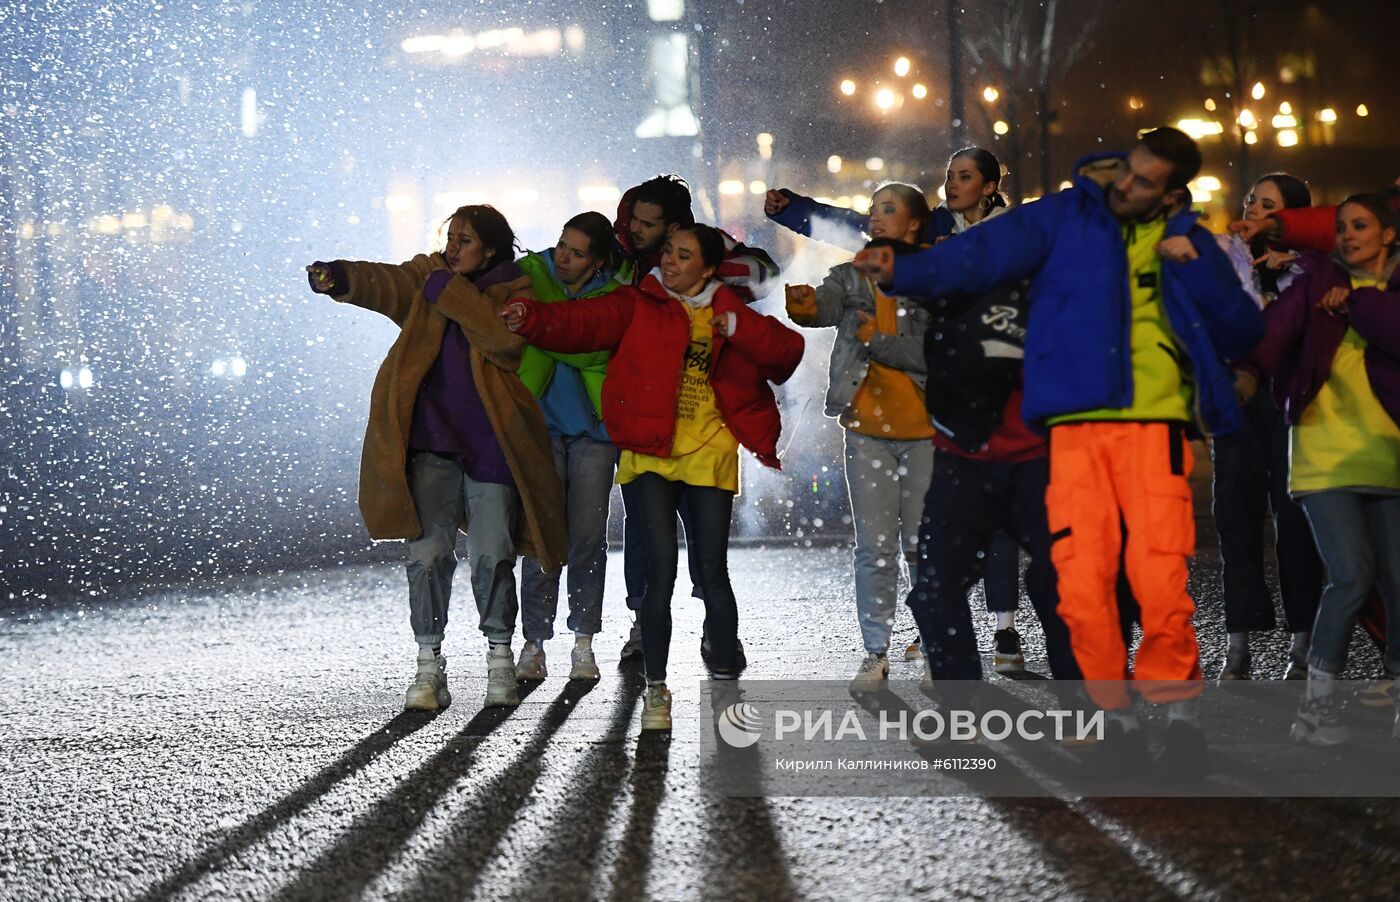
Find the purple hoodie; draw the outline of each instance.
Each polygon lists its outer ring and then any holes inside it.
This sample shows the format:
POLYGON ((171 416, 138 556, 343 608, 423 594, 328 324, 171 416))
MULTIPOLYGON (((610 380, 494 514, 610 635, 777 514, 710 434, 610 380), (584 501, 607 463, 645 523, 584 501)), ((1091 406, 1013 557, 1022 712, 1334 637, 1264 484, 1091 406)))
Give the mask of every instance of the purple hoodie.
MULTIPOLYGON (((1367 375, 1373 392, 1392 419, 1400 425, 1400 285, 1389 286, 1383 291, 1377 288, 1356 289, 1348 298, 1348 314, 1333 316, 1316 306, 1331 287, 1351 287, 1351 271, 1335 258, 1312 254, 1305 256, 1304 271, 1265 311, 1266 336, 1250 357, 1247 365, 1272 377, 1273 397, 1290 425, 1295 424, 1329 378, 1333 360, 1349 326, 1368 342, 1364 354, 1367 375)), ((1384 277, 1393 278, 1400 256, 1396 254, 1388 262, 1384 277)))

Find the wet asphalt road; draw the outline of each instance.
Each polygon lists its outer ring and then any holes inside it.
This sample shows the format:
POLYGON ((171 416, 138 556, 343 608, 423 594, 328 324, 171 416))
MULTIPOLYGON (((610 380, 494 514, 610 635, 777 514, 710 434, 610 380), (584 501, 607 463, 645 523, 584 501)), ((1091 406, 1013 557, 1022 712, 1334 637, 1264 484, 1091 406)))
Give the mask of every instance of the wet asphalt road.
MULTIPOLYGON (((461 601, 446 644, 454 703, 437 717, 399 712, 413 666, 401 567, 380 565, 261 577, 190 591, 160 591, 6 613, 0 621, 0 899, 700 898, 1195 899, 1394 898, 1400 883, 1400 805, 1391 800, 1034 799, 722 799, 705 794, 699 761, 699 604, 677 597, 671 676, 678 722, 672 737, 638 737, 640 674, 614 666, 625 630, 619 557, 613 556, 599 652, 604 678, 593 688, 566 681, 569 639, 557 637, 548 647, 558 674, 532 689, 517 710, 482 709, 484 645, 461 601)), ((846 678, 860 659, 847 550, 747 547, 731 555, 751 678, 846 678)), ((1216 567, 1206 551, 1193 577, 1207 673, 1219 667, 1221 645, 1216 567)), ((1352 676, 1372 674, 1377 656, 1358 642, 1352 676)), ((1283 641, 1268 656, 1256 650, 1256 671, 1282 669, 1283 641)), ((1044 669, 1036 628, 1026 625, 1028 659, 1044 669)), ((917 679, 919 664, 897 662, 894 676, 917 679)), ((912 637, 912 619, 901 609, 896 634, 912 637)))

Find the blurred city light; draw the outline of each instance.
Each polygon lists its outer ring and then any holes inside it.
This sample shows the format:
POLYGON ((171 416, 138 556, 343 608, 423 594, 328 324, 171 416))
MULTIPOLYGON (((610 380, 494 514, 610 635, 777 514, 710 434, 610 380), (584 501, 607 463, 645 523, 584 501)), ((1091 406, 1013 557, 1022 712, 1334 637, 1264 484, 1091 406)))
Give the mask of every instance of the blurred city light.
POLYGON ((858 88, 856 82, 850 79, 845 79, 840 82, 839 90, 844 96, 853 96, 858 88))
POLYGON ((911 93, 917 99, 921 100, 926 98, 928 93, 927 87, 921 83, 917 83, 912 86, 911 93))
POLYGON ((1266 89, 1262 82, 1256 82, 1251 90, 1251 95, 1255 100, 1259 100, 1263 99, 1266 93, 1266 89))
POLYGON ((892 109, 896 104, 897 100, 897 96, 895 92, 888 88, 880 88, 875 95, 875 103, 878 108, 884 111, 892 109))
POLYGON ((1289 128, 1278 132, 1276 137, 1278 144, 1282 147, 1291 147, 1296 146, 1299 142, 1299 136, 1296 130, 1289 128))
POLYGON ((994 103, 1000 96, 999 91, 994 87, 988 86, 983 89, 982 94, 983 99, 988 103, 994 103))
POLYGON ((1218 121, 1192 118, 1179 120, 1176 124, 1177 128, 1195 140, 1199 141, 1208 136, 1215 136, 1223 134, 1224 129, 1223 124, 1218 121))
POLYGON ((897 76, 904 77, 908 75, 911 68, 911 61, 906 57, 901 56, 894 62, 894 71, 897 76))
POLYGON ((826 167, 829 173, 836 174, 841 171, 843 163, 842 157, 834 154, 829 156, 826 163, 826 167))
POLYGON ((1006 121, 1002 120, 997 120, 993 125, 993 130, 996 135, 1003 136, 1009 133, 1010 127, 1006 121))
POLYGON ((684 0, 647 0, 648 13, 651 20, 655 22, 672 22, 681 20, 684 16, 685 8, 684 0))

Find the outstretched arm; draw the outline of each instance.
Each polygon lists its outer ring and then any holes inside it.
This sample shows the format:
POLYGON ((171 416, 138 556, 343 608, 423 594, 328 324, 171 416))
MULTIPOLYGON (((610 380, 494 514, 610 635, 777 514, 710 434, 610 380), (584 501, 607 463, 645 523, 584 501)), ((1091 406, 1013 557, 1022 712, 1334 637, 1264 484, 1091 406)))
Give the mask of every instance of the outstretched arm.
POLYGON ((868 223, 868 217, 853 210, 820 203, 811 198, 785 188, 770 190, 765 199, 765 213, 777 223, 805 237, 813 237, 826 243, 852 251, 859 251, 868 240, 865 234, 868 223))
MULTIPOLYGON (((331 295, 335 300, 356 305, 384 315, 402 327, 414 299, 419 295, 430 273, 438 269, 446 269, 446 262, 438 255, 417 255, 411 260, 398 265, 363 261, 336 261, 327 268, 338 266, 345 276, 347 285, 334 285, 331 295)), ((316 291, 316 273, 310 271, 323 264, 314 264, 307 270, 316 291)))
POLYGON ((1066 202, 1058 195, 1052 195, 1034 203, 1020 207, 919 252, 896 257, 892 249, 883 246, 860 251, 853 263, 893 295, 938 298, 954 295, 981 295, 1002 284, 1029 278, 1042 266, 1048 256, 1061 205, 1066 202))
POLYGON ((631 322, 635 301, 635 289, 624 287, 606 295, 548 304, 521 298, 513 299, 501 312, 507 328, 522 335, 527 342, 544 350, 566 353, 580 353, 617 350, 631 322))

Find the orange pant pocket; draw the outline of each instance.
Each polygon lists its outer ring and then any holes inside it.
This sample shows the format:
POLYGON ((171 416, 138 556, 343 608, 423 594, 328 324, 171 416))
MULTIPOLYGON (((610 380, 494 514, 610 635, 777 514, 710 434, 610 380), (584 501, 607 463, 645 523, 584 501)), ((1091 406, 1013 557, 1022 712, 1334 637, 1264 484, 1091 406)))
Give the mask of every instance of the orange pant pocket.
POLYGON ((1195 526, 1192 494, 1189 485, 1183 477, 1157 480, 1149 486, 1146 495, 1149 536, 1149 546, 1154 552, 1190 555, 1195 552, 1195 526))

